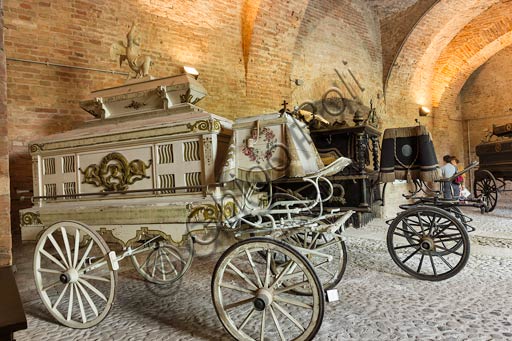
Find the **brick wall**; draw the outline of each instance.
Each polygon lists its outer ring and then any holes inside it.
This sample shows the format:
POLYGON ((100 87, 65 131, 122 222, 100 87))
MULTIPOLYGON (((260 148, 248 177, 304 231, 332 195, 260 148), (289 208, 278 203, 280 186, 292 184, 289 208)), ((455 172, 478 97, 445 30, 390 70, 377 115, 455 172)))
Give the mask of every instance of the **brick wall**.
POLYGON ((512 2, 505 2, 494 5, 469 22, 450 42, 442 52, 436 62, 432 79, 432 102, 433 106, 438 106, 443 99, 444 94, 453 91, 458 93, 467 79, 478 66, 482 65, 485 61, 504 47, 508 46, 512 41, 512 2))
POLYGON ((4 16, 2 11, 3 5, 2 0, 0 0, 0 266, 9 265, 12 259, 11 250, 11 235, 10 212, 10 204, 9 195, 10 191, 9 184, 9 146, 7 116, 6 95, 6 66, 3 35, 4 31, 3 26, 3 20, 4 16))
POLYGON ((383 76, 385 80, 397 53, 399 53, 402 44, 423 14, 437 1, 435 0, 425 0, 421 1, 407 0, 395 1, 392 5, 387 5, 385 1, 378 1, 377 7, 386 5, 379 12, 381 31, 381 36, 383 59, 383 76))
POLYGON ((377 106, 379 114, 384 115, 384 104, 382 92, 382 67, 379 24, 378 19, 363 2, 343 3, 333 8, 328 1, 310 2, 306 12, 294 47, 293 64, 291 70, 291 78, 304 80, 303 86, 292 86, 291 98, 293 104, 298 104, 307 99, 312 100, 320 99, 327 89, 333 86, 340 88, 346 98, 351 98, 351 94, 343 84, 336 70, 352 89, 352 93, 357 96, 362 103, 368 105, 372 99, 373 104, 377 106), (351 71, 365 91, 360 89, 350 74, 351 71))
POLYGON ((477 160, 474 149, 485 135, 484 129, 492 129, 492 124, 502 125, 500 124, 512 123, 512 93, 506 89, 512 88, 512 66, 510 62, 512 59, 512 47, 508 47, 497 54, 490 59, 483 65, 468 79, 461 92, 461 101, 463 117, 469 126, 469 143, 471 154, 471 160, 477 160))
MULTIPOLYGON (((311 98, 320 96, 327 87, 339 83, 334 67, 345 73, 349 67, 366 89, 361 98, 366 105, 371 98, 382 108, 382 69, 379 25, 373 11, 363 1, 299 0, 280 1, 266 0, 200 0, 176 1, 162 0, 5 0, 5 44, 7 57, 25 59, 110 70, 122 71, 109 56, 110 44, 124 38, 132 21, 137 22, 141 32, 144 52, 152 57, 155 62, 152 75, 160 77, 181 73, 182 65, 192 65, 200 71, 199 79, 210 94, 199 105, 207 110, 230 118, 258 114, 278 109, 283 99, 295 104, 311 98), (289 79, 298 78, 305 80, 304 85, 298 88, 289 79)), ((68 130, 90 117, 78 107, 78 101, 93 90, 124 83, 124 76, 11 61, 7 63, 10 165, 12 189, 31 189, 31 163, 26 146, 30 140, 53 133, 68 130)), ((13 211, 30 204, 13 200, 13 211)), ((12 213, 14 232, 19 224, 17 214, 12 213)))

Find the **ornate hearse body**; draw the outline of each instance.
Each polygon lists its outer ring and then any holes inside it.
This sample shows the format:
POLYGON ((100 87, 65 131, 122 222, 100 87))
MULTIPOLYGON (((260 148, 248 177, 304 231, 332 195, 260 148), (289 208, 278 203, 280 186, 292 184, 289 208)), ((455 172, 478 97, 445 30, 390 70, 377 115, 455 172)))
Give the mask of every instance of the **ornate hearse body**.
POLYGON ((195 79, 183 75, 107 89, 92 93, 91 98, 80 103, 82 107, 96 117, 71 131, 42 138, 31 143, 30 150, 33 162, 33 175, 34 207, 21 211, 23 240, 35 240, 44 227, 62 220, 75 220, 100 228, 105 228, 124 245, 142 226, 157 229, 163 224, 174 226, 173 240, 179 241, 186 232, 184 226, 190 210, 206 201, 212 201, 207 196, 207 184, 214 184, 221 169, 232 132, 230 120, 207 112, 193 105, 205 95, 205 91, 195 79))
MULTIPOLYGON (((63 325, 75 328, 87 328, 101 323, 113 305, 120 260, 130 258, 137 272, 149 282, 163 285, 177 282, 191 266, 195 243, 208 244, 218 239, 219 231, 231 232, 230 246, 218 260, 212 275, 211 294, 216 313, 227 332, 237 339, 311 340, 317 333, 322 323, 326 293, 331 300, 338 300, 336 288, 346 268, 346 248, 342 233, 350 218, 357 212, 356 225, 363 225, 363 215, 371 216, 378 168, 378 131, 355 119, 356 127, 336 127, 316 131, 312 136, 298 109, 242 118, 231 121, 194 106, 207 93, 193 77, 181 76, 142 81, 95 92, 80 105, 95 117, 76 129, 36 140, 30 146, 33 163, 34 190, 33 207, 21 211, 23 240, 37 240, 34 257, 34 274, 37 291, 50 314, 63 325), (370 140, 373 148, 371 160, 368 150, 370 140), (272 317, 273 323, 264 323, 272 317)), ((406 211, 393 220, 388 235, 388 246, 392 251, 417 248, 419 231, 405 230, 409 225, 440 224, 444 229, 428 228, 435 234, 403 260, 401 252, 391 253, 396 263, 403 265, 415 255, 422 257, 416 271, 402 265, 405 271, 421 279, 440 280, 448 278, 460 271, 467 261, 469 241, 465 228, 455 217, 439 208, 418 206, 406 211), (440 276, 436 271, 432 257, 447 259, 461 252, 454 269, 449 264, 440 276), (432 262, 433 274, 419 273, 426 253, 432 262), (460 237, 447 239, 445 229, 460 232, 460 237), (444 245, 444 251, 437 251, 435 243, 444 245)))

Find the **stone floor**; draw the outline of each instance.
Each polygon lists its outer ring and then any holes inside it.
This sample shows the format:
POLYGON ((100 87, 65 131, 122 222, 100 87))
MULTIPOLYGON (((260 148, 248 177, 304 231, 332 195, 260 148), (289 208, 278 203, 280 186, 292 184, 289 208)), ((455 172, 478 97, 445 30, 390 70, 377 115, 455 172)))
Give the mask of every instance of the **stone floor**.
MULTIPOLYGON (((376 220, 363 229, 346 230, 349 261, 344 277, 338 288, 340 292, 340 301, 327 304, 323 323, 316 340, 340 340, 344 339, 367 340, 512 340, 512 202, 511 198, 503 198, 494 212, 483 216, 475 208, 464 211, 476 220, 472 223, 478 230, 471 235, 471 257, 466 267, 457 276, 442 282, 425 282, 408 276, 393 263, 385 247, 384 239, 386 228, 384 221, 376 220)), ((15 252, 15 262, 18 268, 17 278, 28 320, 29 329, 15 333, 17 340, 197 340, 221 340, 229 338, 217 318, 210 297, 210 279, 218 255, 195 259, 191 269, 181 282, 169 287, 156 286, 143 281, 133 270, 120 272, 116 303, 107 318, 98 326, 85 330, 70 329, 57 324, 45 309, 34 290, 31 260, 34 244, 25 244, 15 252)))

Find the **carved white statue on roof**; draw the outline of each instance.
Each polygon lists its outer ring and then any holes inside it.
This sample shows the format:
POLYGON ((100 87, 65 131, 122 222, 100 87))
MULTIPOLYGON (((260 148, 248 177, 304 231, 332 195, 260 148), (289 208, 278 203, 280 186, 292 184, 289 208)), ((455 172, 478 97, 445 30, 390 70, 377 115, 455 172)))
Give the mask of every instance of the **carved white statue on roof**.
POLYGON ((129 78, 141 78, 149 75, 149 70, 152 63, 150 56, 141 54, 141 38, 134 22, 127 34, 127 42, 121 41, 112 44, 110 48, 110 54, 112 58, 119 59, 120 67, 125 59, 127 61, 129 66, 133 73, 130 73, 129 78))

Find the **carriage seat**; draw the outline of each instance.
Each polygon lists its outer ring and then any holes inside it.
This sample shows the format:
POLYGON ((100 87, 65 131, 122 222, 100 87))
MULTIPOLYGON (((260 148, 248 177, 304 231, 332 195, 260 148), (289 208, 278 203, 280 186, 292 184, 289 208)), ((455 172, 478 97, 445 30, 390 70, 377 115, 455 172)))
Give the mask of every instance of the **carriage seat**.
POLYGON ((352 163, 352 160, 348 158, 344 157, 340 157, 328 165, 317 171, 313 173, 308 174, 304 177, 302 178, 307 179, 312 179, 320 177, 325 177, 334 175, 338 173, 352 163))

